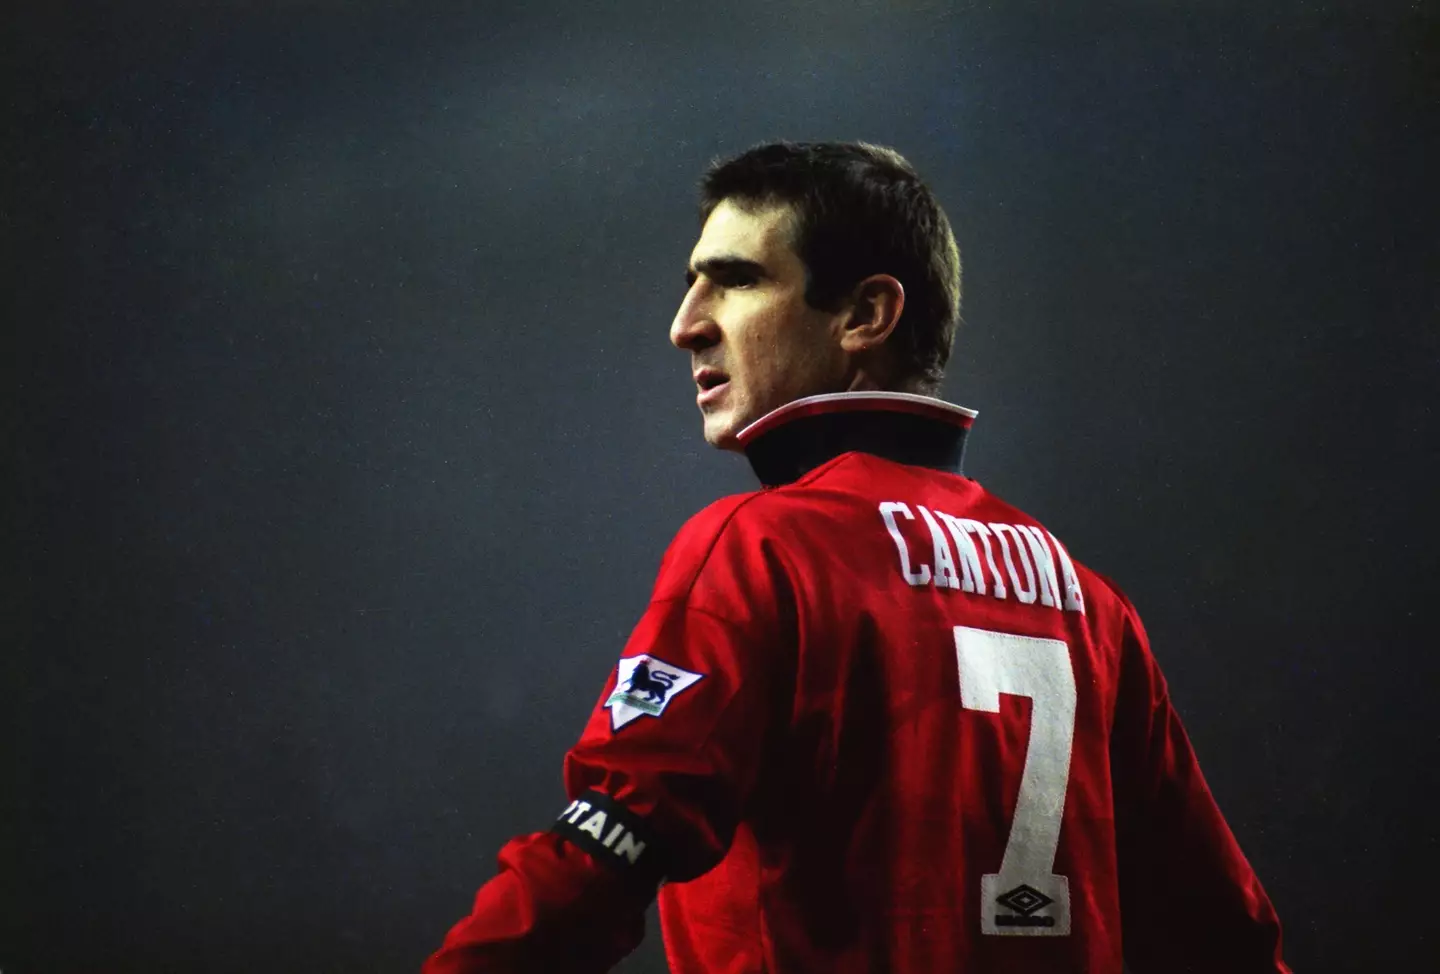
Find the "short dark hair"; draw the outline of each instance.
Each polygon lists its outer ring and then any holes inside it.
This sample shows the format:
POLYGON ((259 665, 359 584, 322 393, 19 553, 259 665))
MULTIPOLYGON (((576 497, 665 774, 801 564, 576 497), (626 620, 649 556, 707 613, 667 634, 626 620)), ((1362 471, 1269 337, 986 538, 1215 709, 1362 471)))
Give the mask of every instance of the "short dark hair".
POLYGON ((796 219, 794 249, 806 268, 805 302, 816 309, 835 311, 857 283, 873 273, 893 275, 905 289, 906 306, 887 344, 895 351, 901 381, 913 382, 931 394, 939 388, 960 318, 960 255, 946 214, 909 162, 894 149, 862 142, 779 142, 758 145, 733 158, 714 161, 701 179, 701 227, 716 207, 727 199, 744 206, 790 204, 796 219))

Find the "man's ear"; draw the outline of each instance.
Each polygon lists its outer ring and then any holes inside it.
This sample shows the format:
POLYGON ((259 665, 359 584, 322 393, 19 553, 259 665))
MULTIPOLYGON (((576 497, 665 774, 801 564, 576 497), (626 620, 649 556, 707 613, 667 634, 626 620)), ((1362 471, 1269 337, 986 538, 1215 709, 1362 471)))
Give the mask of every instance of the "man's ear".
POLYGON ((897 279, 890 275, 878 274, 866 278, 857 284, 852 293, 850 315, 842 326, 841 347, 848 352, 855 353, 874 348, 885 342, 899 321, 905 302, 904 288, 897 279))

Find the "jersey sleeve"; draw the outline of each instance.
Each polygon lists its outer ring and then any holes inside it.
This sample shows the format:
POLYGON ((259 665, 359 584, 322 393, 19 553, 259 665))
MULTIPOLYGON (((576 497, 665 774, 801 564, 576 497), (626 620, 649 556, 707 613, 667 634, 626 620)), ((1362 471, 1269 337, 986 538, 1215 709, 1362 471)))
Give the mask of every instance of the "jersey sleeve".
POLYGON ((471 914, 454 927, 424 968, 425 974, 536 970, 586 972, 607 970, 637 946, 643 934, 643 914, 661 882, 687 880, 703 874, 724 858, 759 774, 768 739, 782 728, 790 697, 796 639, 790 572, 774 539, 738 518, 751 494, 714 504, 685 526, 667 551, 651 601, 611 673, 580 738, 564 760, 564 782, 569 801, 550 831, 514 839, 500 852, 500 873, 479 890, 471 914))
POLYGON ((1207 784, 1135 608, 1116 590, 1122 605, 1121 672, 1111 744, 1124 950, 1127 966, 1137 974, 1222 970, 1236 974, 1291 974, 1281 957, 1281 931, 1274 908, 1225 820, 1207 784))

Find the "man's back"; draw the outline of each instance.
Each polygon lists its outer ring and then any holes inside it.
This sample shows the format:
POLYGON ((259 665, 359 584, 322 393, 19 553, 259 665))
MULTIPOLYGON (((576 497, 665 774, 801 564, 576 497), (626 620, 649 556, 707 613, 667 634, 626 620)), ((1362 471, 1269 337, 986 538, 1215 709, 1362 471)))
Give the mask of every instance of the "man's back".
MULTIPOLYGON (((1108 583, 1076 562, 1042 526, 963 476, 849 452, 795 482, 753 498, 726 528, 775 539, 795 584, 797 664, 790 726, 725 861, 703 878, 662 890, 662 912, 674 970, 992 970, 1120 972, 1122 953, 1116 831, 1151 809, 1147 797, 1159 770, 1145 717, 1168 705, 1132 608, 1108 583)), ((1223 860, 1211 866, 1249 872, 1226 832, 1194 835, 1223 860)), ((1183 807, 1200 811, 1210 798, 1197 777, 1183 807)), ((1181 920, 1173 934, 1223 920, 1196 916, 1181 920)), ((1162 845, 1138 854, 1184 858, 1184 850, 1162 845)), ((1164 969, 1173 971, 1186 957, 1171 943, 1164 969)), ((1132 949, 1157 931, 1133 930, 1132 949)))
POLYGON ((800 399, 747 430, 746 452, 766 489, 718 501, 687 522, 665 555, 652 599, 564 767, 569 806, 550 834, 518 838, 501 852, 503 873, 479 892, 473 917, 455 928, 430 970, 603 970, 639 940, 639 917, 658 879, 666 948, 674 973, 920 971, 1120 974, 1123 957, 1136 974, 1184 971, 1283 972, 1275 914, 1209 794, 1133 608, 1110 583, 1076 563, 1053 535, 958 472, 969 411, 921 397, 870 393, 800 399))
MULTIPOLYGON (((729 528, 777 539, 792 569, 798 620, 794 704, 788 733, 724 863, 706 877, 661 893, 668 942, 681 942, 683 926, 713 927, 722 908, 734 945, 708 944, 701 953, 710 959, 753 944, 767 954, 765 970, 933 969, 941 957, 959 969, 981 957, 1085 958, 1088 970, 1118 969, 1119 941, 1091 918, 1118 916, 1107 744, 1119 664, 1116 633, 1097 633, 1096 619, 1117 619, 1113 605, 1088 615, 1075 570, 1052 538, 969 479, 851 452, 745 505, 729 528), (993 949, 981 933, 983 920, 996 932, 993 949), (1006 870, 1001 869, 1013 829, 1015 841, 1006 870), (1066 842, 1055 860, 1063 820, 1066 842), (1084 916, 1071 921, 1075 900, 1084 916)), ((676 970, 691 966, 675 955, 676 970)))

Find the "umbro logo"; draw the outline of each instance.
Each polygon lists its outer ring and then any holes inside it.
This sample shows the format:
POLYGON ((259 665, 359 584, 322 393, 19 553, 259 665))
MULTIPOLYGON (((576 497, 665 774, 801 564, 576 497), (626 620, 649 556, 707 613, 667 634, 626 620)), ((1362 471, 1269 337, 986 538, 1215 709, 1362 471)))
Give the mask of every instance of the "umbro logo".
POLYGON ((1037 912, 1052 904, 1054 900, 1027 884, 1022 884, 996 897, 996 903, 1012 911, 1013 915, 997 914, 995 920, 996 926, 1025 927, 1051 927, 1055 925, 1055 918, 1048 916, 1034 916, 1037 912))

